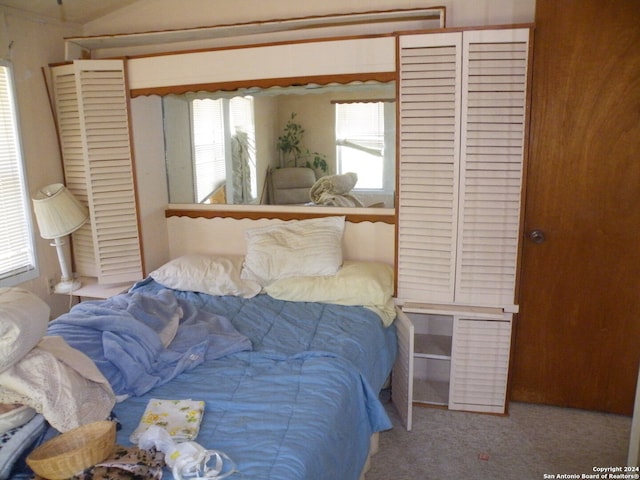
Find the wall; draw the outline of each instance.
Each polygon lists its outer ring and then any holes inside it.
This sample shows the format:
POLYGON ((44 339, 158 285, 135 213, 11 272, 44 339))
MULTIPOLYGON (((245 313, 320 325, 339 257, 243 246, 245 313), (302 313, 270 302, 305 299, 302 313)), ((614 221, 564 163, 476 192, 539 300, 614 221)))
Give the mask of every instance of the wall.
MULTIPOLYGON (((13 62, 23 151, 25 159, 29 189, 33 192, 42 186, 63 181, 63 175, 55 127, 50 107, 45 83, 41 69, 50 63, 60 61, 64 56, 64 37, 77 35, 81 32, 80 25, 66 25, 51 19, 47 19, 25 14, 7 7, 0 7, 0 54, 13 62)), ((67 310, 70 298, 61 295, 48 295, 47 278, 55 278, 58 282, 61 274, 55 248, 49 246, 50 241, 40 238, 34 218, 34 224, 36 231, 40 277, 19 286, 35 293, 46 301, 50 306, 52 319, 67 310)))

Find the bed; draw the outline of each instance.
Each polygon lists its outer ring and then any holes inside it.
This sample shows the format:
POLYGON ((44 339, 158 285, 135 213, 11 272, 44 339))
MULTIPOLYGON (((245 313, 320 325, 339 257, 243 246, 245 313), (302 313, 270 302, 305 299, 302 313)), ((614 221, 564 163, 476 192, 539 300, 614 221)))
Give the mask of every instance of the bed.
MULTIPOLYGON (((89 357, 112 387, 115 403, 112 411, 121 427, 117 434, 118 445, 132 445, 132 434, 141 424, 146 408, 157 399, 204 401, 204 413, 194 441, 206 448, 222 452, 230 458, 236 472, 226 478, 259 479, 361 479, 376 433, 392 427, 378 395, 387 381, 396 356, 392 269, 387 265, 370 262, 348 262, 341 257, 340 244, 344 218, 326 217, 247 231, 247 256, 186 255, 165 264, 126 293, 104 301, 84 302, 49 324, 46 337, 62 337, 71 348, 89 357), (303 252, 310 245, 314 255, 303 252)), ((165 467, 164 478, 172 478, 171 471, 165 467)))

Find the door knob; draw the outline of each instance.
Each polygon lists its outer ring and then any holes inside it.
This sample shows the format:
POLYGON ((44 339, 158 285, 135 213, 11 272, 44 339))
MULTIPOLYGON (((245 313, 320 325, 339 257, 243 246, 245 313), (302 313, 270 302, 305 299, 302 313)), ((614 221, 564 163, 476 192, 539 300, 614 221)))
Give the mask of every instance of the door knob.
POLYGON ((545 233, 541 230, 535 229, 537 230, 533 230, 529 233, 529 237, 534 243, 539 244, 543 243, 546 239, 545 233))

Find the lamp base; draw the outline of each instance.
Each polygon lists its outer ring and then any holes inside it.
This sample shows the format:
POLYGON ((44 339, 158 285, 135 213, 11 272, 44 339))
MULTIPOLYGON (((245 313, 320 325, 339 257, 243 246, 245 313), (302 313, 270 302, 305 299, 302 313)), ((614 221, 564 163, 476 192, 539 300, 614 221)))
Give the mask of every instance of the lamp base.
POLYGON ((78 280, 65 280, 67 281, 62 281, 55 285, 54 289, 54 293, 59 294, 69 294, 74 291, 81 287, 81 282, 78 280))

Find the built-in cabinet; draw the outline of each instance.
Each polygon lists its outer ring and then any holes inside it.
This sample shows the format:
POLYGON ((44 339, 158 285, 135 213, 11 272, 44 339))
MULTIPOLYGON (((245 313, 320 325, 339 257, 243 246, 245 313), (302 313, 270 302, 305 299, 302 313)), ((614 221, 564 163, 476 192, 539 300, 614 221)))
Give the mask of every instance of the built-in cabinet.
POLYGON ((399 92, 399 145, 397 251, 397 273, 400 338, 412 340, 401 348, 395 370, 394 395, 399 391, 394 401, 410 427, 411 402, 445 405, 452 409, 504 413, 506 406, 506 390, 513 315, 517 310, 516 292, 527 131, 529 56, 531 30, 527 28, 499 29, 402 35, 398 38, 399 92))
MULTIPOLYGON (((531 27, 406 33, 401 35, 281 44, 144 57, 127 60, 130 94, 165 94, 169 89, 219 88, 230 83, 261 84, 266 74, 276 86, 293 78, 339 81, 397 79, 398 142, 396 250, 399 354, 392 377, 393 399, 410 428, 412 402, 443 405, 453 409, 501 413, 505 408, 513 315, 518 309, 516 295, 527 127, 531 27), (267 60, 296 52, 296 61, 289 70, 267 60), (256 70, 256 57, 263 61, 256 70)), ((130 153, 122 61, 79 61, 53 69, 55 96, 67 182, 72 184, 77 171, 82 175, 76 193, 88 202, 123 200, 117 224, 128 218, 134 235, 135 197, 131 182, 131 158, 120 154, 130 153), (117 174, 97 181, 85 176, 96 167, 95 173, 116 171, 115 158, 119 159, 117 174), (102 189, 86 193, 79 186, 100 184, 102 189), (104 120, 120 115, 113 125, 104 120), (116 188, 123 188, 122 193, 108 195, 116 188)), ((91 227, 99 220, 101 211, 96 202, 91 227)))

